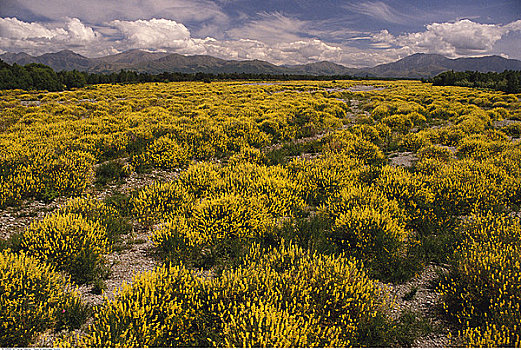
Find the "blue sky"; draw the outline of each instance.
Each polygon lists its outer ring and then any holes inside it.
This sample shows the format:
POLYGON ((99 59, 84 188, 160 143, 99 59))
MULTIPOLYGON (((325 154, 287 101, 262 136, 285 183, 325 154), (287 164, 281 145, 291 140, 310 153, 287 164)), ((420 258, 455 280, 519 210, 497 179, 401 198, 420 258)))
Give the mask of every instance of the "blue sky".
POLYGON ((441 54, 451 58, 497 54, 511 58, 521 59, 521 0, 426 1, 398 0, 321 0, 260 0, 122 0, 116 1, 98 0, 0 0, 0 52, 27 52, 34 55, 67 49, 92 57, 121 52, 130 49, 175 52, 188 55, 205 54, 228 59, 261 59, 277 64, 298 64, 326 60, 354 67, 371 66, 392 61, 417 52, 441 54))

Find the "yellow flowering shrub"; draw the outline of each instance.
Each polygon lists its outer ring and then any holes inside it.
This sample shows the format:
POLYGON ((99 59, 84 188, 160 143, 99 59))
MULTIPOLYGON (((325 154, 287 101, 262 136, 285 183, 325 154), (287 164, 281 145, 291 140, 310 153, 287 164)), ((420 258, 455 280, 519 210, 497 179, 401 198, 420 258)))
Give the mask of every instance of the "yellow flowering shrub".
POLYGON ((361 161, 367 164, 372 164, 377 165, 383 163, 385 159, 385 157, 377 145, 365 139, 356 136, 350 132, 345 130, 342 130, 334 133, 324 139, 324 150, 334 153, 343 153, 361 161))
POLYGON ((425 177, 418 173, 412 173, 405 169, 397 167, 388 166, 384 166, 375 182, 375 187, 379 189, 387 198, 397 201, 401 209, 406 212, 402 216, 406 221, 407 225, 422 233, 429 232, 431 223, 434 218, 434 195, 425 180, 425 177))
POLYGON ((490 210, 497 212, 502 212, 508 209, 511 204, 511 199, 519 190, 519 183, 502 167, 495 165, 492 160, 481 161, 464 158, 464 159, 447 163, 436 162, 428 164, 427 160, 420 162, 418 168, 424 176, 425 182, 434 195, 434 203, 433 210, 439 226, 447 225, 459 216, 468 215, 473 211, 486 212, 490 210))
POLYGON ((255 197, 262 201, 269 214, 274 217, 286 217, 296 215, 300 213, 305 205, 301 195, 301 188, 298 183, 291 178, 291 174, 283 166, 266 166, 248 163, 243 163, 223 168, 221 171, 221 180, 216 182, 212 192, 217 195, 220 193, 236 193, 245 197, 255 197))
POLYGON ((133 212, 139 220, 146 224, 168 219, 175 215, 183 214, 187 212, 195 199, 194 195, 188 191, 186 187, 178 181, 173 182, 157 183, 146 187, 137 194, 131 198, 133 208, 133 212))
POLYGON ((222 327, 219 341, 214 341, 214 346, 251 347, 265 346, 270 347, 331 347, 370 346, 375 339, 365 339, 367 332, 373 327, 376 320, 383 316, 388 306, 384 292, 360 270, 356 261, 345 257, 333 257, 308 252, 292 245, 286 247, 282 244, 279 248, 268 250, 254 247, 244 262, 245 266, 236 270, 225 271, 221 277, 210 281, 211 289, 212 311, 218 315, 222 327), (275 316, 289 316, 276 319, 275 316))
POLYGON ((209 197, 193 205, 190 214, 185 217, 175 217, 165 224, 163 228, 153 234, 152 239, 157 247, 173 260, 179 260, 198 265, 213 265, 219 259, 230 257, 234 258, 240 255, 247 242, 271 240, 273 222, 261 200, 254 197, 242 197, 231 194, 224 194, 217 197, 209 197))
POLYGON ((440 292, 444 297, 444 306, 446 311, 455 318, 460 328, 458 340, 465 346, 474 347, 521 347, 519 327, 521 320, 521 264, 521 223, 519 219, 507 216, 497 216, 489 213, 470 217, 468 221, 462 224, 459 231, 463 239, 455 253, 455 258, 440 286, 440 292))
POLYGON ((64 215, 69 214, 78 214, 86 220, 96 222, 105 228, 108 241, 112 243, 118 240, 120 236, 129 232, 131 228, 130 224, 123 218, 117 210, 107 205, 103 202, 94 198, 89 196, 85 197, 80 197, 69 200, 64 207, 63 207, 57 212, 64 215))
POLYGON ((9 155, 0 154, 0 207, 7 205, 17 204, 21 199, 32 197, 39 199, 52 199, 60 195, 74 195, 83 192, 87 185, 91 180, 92 175, 91 170, 93 162, 93 157, 84 152, 68 151, 57 157, 51 154, 50 151, 25 149, 19 150, 25 154, 16 154, 17 150, 15 147, 9 155))
MULTIPOLYGON (((329 347, 370 346, 374 340, 368 336, 378 320, 384 319, 388 306, 384 292, 360 270, 356 261, 341 257, 330 257, 308 252, 294 246, 265 250, 256 247, 252 249, 242 267, 224 271, 220 277, 202 279, 182 266, 161 267, 154 271, 135 276, 132 284, 124 285, 112 301, 107 300, 97 311, 93 323, 74 345, 89 347, 245 347, 329 347)), ((74 343, 65 340, 59 346, 69 346, 74 343)))
POLYGON ((328 237, 341 251, 365 261, 374 273, 385 278, 385 276, 391 277, 390 273, 397 267, 406 256, 407 248, 406 244, 411 234, 405 227, 401 219, 394 218, 392 212, 369 206, 361 206, 345 210, 338 215, 334 220, 330 232, 327 233, 328 237))
POLYGON ((0 347, 28 347, 39 334, 48 330, 68 328, 75 328, 79 326, 77 320, 81 319, 84 307, 76 291, 71 290, 68 279, 54 271, 52 267, 23 253, 17 254, 6 251, 0 251, 0 347))
POLYGON ((170 218, 174 215, 187 215, 196 201, 211 196, 218 196, 223 193, 234 194, 244 197, 256 197, 273 217, 287 216, 298 214, 303 208, 305 204, 301 196, 299 185, 291 179, 290 173, 284 168, 280 166, 266 166, 253 163, 233 163, 223 167, 208 163, 201 163, 192 165, 173 182, 161 184, 154 184, 145 188, 133 197, 134 212, 145 222, 152 222, 170 218))
POLYGON ((55 344, 60 347, 179 347, 190 346, 203 347, 209 345, 207 338, 210 332, 211 324, 205 324, 206 319, 204 314, 200 295, 203 291, 203 281, 199 278, 195 277, 193 272, 182 266, 159 267, 156 270, 135 275, 131 284, 124 283, 116 295, 115 300, 106 300, 103 305, 95 310, 93 322, 79 340, 72 337, 55 344))
POLYGON ((103 265, 104 257, 110 250, 105 228, 97 222, 88 220, 78 214, 59 214, 46 216, 42 221, 35 221, 21 236, 21 249, 39 260, 70 274, 75 281, 82 283, 93 280, 99 272, 103 265))
POLYGON ((314 160, 307 160, 297 159, 288 165, 288 169, 292 173, 306 203, 313 205, 319 205, 327 200, 343 188, 359 182, 363 172, 369 170, 368 166, 363 164, 360 160, 353 158, 348 154, 344 153, 327 153, 314 160))
MULTIPOLYGON (((106 185, 101 178, 121 178, 122 172, 145 171, 160 168, 177 177, 173 181, 148 185, 131 194, 132 218, 152 227, 152 239, 169 260, 213 268, 213 278, 201 281, 184 268, 165 267, 145 277, 134 287, 126 286, 128 300, 98 309, 99 321, 84 340, 84 345, 131 346, 357 346, 389 344, 376 341, 383 314, 361 306, 375 301, 381 294, 360 295, 342 283, 355 273, 357 289, 367 285, 362 270, 387 281, 407 278, 431 261, 448 263, 456 246, 468 243, 457 228, 473 214, 518 212, 521 202, 521 151, 517 139, 519 126, 505 119, 521 119, 519 96, 461 87, 439 87, 417 81, 370 81, 376 89, 362 92, 349 87, 369 84, 364 81, 302 81, 257 83, 236 81, 204 83, 158 83, 127 85, 100 85, 59 93, 12 91, 0 93, 0 208, 34 199, 51 200, 58 196, 77 197, 106 185), (254 242, 264 248, 275 244, 289 237, 302 247, 312 247, 317 253, 300 252, 294 247, 262 252, 263 259, 249 257, 243 266, 221 274, 219 262, 238 264, 254 242), (387 164, 390 153, 407 150, 420 161, 407 168, 387 164), (342 253, 364 262, 366 267, 346 268, 344 259, 322 255, 342 253), (346 304, 336 303, 342 293, 349 296, 346 304), (90 187, 96 169, 96 189, 90 187), (326 300, 335 300, 333 309, 326 300)), ((88 196, 71 200, 54 216, 35 223, 22 236, 23 250, 73 275, 77 282, 94 278, 113 242, 129 228, 116 210, 88 196)), ((460 338, 473 345, 511 344, 516 325, 497 316, 485 323, 473 323, 473 310, 461 317, 470 323, 461 327, 460 338)), ((493 313, 517 320, 515 315, 495 308, 493 313)), ((1 244, 16 249, 16 237, 1 244)), ((486 284, 480 282, 480 292, 487 293, 486 284)), ((494 226, 483 222, 483 230, 494 226)))
POLYGON ((259 149, 250 147, 249 146, 241 148, 240 152, 237 153, 231 156, 228 161, 229 164, 238 164, 248 162, 260 164, 264 163, 266 159, 265 155, 259 149))
POLYGON ((477 159, 486 159, 499 153, 513 148, 512 142, 504 134, 502 135, 498 133, 493 133, 473 135, 462 140, 457 150, 457 154, 460 158, 467 157, 477 159))
POLYGON ((169 170, 180 168, 188 164, 191 156, 189 148, 185 145, 180 144, 174 139, 168 136, 162 136, 154 141, 144 152, 133 157, 133 165, 137 168, 156 167, 164 169, 171 169, 169 170))
POLYGON ((453 152, 449 149, 445 147, 437 145, 428 145, 421 148, 417 150, 417 155, 420 161, 426 159, 435 159, 440 160, 444 162, 447 162, 454 158, 453 152))

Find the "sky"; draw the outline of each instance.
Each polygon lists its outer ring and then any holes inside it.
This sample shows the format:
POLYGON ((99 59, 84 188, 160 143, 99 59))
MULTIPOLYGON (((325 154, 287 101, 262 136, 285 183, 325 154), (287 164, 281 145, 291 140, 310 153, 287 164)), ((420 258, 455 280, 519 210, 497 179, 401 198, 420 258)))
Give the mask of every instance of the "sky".
POLYGON ((414 53, 435 53, 451 58, 490 55, 500 55, 507 58, 521 59, 521 0, 337 0, 96 0, 0 0, 0 52, 24 52, 35 55, 68 49, 88 57, 96 57, 123 52, 132 49, 178 53, 186 55, 209 55, 226 59, 246 60, 257 59, 277 64, 293 65, 324 61, 330 61, 350 67, 366 67, 394 61, 414 53))

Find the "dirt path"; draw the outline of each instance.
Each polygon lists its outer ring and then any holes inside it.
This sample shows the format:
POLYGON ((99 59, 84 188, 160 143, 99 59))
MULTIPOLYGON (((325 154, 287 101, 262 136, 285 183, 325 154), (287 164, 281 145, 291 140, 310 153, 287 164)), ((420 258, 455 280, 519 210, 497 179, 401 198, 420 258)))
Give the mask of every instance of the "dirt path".
POLYGON ((424 348, 429 348, 450 347, 449 334, 451 330, 449 325, 439 317, 440 296, 435 290, 434 283, 437 279, 440 267, 433 265, 427 265, 419 275, 403 284, 385 284, 394 303, 391 315, 394 319, 406 312, 412 312, 420 319, 428 323, 432 330, 426 335, 418 337, 413 343, 413 347, 424 348))

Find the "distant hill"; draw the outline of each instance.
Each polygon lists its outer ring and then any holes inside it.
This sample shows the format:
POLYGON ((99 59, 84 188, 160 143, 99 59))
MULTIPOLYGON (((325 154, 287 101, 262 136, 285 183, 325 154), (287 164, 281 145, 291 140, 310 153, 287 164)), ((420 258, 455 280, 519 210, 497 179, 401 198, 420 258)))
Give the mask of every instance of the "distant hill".
POLYGON ((54 53, 47 53, 37 57, 31 56, 25 53, 16 53, 18 54, 7 53, 0 55, 0 59, 10 64, 16 63, 21 65, 25 65, 31 63, 40 63, 52 67, 55 71, 70 70, 75 70, 86 71, 91 67, 93 60, 68 50, 65 50, 54 53))
POLYGON ((202 73, 241 73, 264 74, 294 74, 317 75, 344 75, 401 78, 428 78, 448 70, 460 71, 475 70, 482 72, 502 72, 506 70, 521 70, 521 61, 496 56, 450 59, 440 55, 418 53, 391 63, 379 65, 371 68, 356 69, 325 61, 302 65, 280 66, 259 60, 248 60, 242 61, 221 59, 205 55, 186 56, 173 53, 150 52, 139 50, 131 50, 118 54, 95 58, 88 58, 67 49, 56 53, 49 53, 39 56, 31 56, 25 53, 7 53, 0 55, 0 59, 10 64, 16 63, 22 65, 30 63, 41 63, 49 66, 58 71, 75 69, 95 73, 105 73, 118 72, 122 69, 155 74, 165 72, 202 73))
POLYGON ((358 75, 365 71, 369 76, 380 77, 426 78, 434 76, 442 72, 450 70, 459 71, 500 72, 507 70, 521 70, 521 61, 518 60, 508 59, 498 56, 489 56, 470 58, 449 59, 441 55, 417 53, 392 63, 384 64, 371 68, 358 70, 358 75))
POLYGON ((27 54, 23 52, 19 53, 11 53, 10 52, 0 55, 0 59, 9 64, 11 64, 16 63, 20 65, 24 65, 35 62, 36 58, 27 54))

